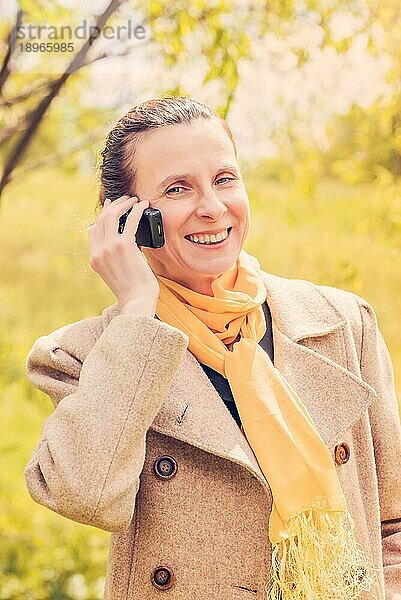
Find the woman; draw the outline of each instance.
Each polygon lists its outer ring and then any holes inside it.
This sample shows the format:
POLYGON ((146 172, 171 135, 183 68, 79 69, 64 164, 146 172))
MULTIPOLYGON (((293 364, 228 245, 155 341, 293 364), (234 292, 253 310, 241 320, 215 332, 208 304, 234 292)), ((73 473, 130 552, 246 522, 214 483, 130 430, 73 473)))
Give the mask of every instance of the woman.
POLYGON ((51 396, 56 408, 44 423, 41 439, 24 471, 31 498, 68 518, 112 532, 104 598, 138 600, 168 597, 175 600, 225 600, 255 598, 314 600, 395 599, 401 596, 401 435, 391 362, 373 310, 363 298, 344 290, 262 272, 257 260, 242 249, 250 227, 249 202, 236 159, 236 147, 228 125, 206 106, 183 96, 146 101, 130 110, 107 136, 101 168, 101 213, 90 230, 91 265, 115 294, 118 301, 101 314, 65 326, 36 341, 27 358, 27 374, 33 384, 51 396), (150 206, 161 210, 166 240, 163 248, 138 247, 133 241, 143 210, 150 206), (118 232, 119 217, 131 209, 122 234, 118 232))

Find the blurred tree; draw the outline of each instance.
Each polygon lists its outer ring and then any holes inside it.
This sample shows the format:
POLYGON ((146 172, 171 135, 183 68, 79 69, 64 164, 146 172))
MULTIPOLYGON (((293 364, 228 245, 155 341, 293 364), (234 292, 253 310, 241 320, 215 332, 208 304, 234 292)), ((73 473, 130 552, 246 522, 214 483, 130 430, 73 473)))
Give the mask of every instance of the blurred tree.
MULTIPOLYGON (((95 20, 95 27, 63 72, 58 77, 44 81, 39 84, 35 79, 29 83, 27 88, 20 93, 13 91, 7 98, 5 91, 8 82, 12 77, 13 72, 11 68, 12 59, 18 51, 18 31, 22 24, 23 9, 19 6, 15 21, 7 37, 5 48, 5 53, 0 71, 0 98, 5 112, 12 111, 14 118, 14 125, 3 127, 0 143, 7 144, 8 148, 0 181, 0 195, 11 178, 13 172, 21 161, 44 118, 51 104, 71 75, 90 62, 103 58, 102 54, 88 61, 86 56, 97 38, 96 31, 101 31, 110 17, 125 0, 111 0, 107 7, 95 20), (23 103, 22 113, 16 116, 16 112, 23 103)), ((33 6, 28 0, 25 4, 30 12, 30 16, 34 16, 38 8, 37 3, 33 6)), ((65 10, 61 8, 57 15, 58 19, 65 17, 65 10)), ((42 20, 45 16, 47 3, 41 3, 45 13, 41 13, 42 20)), ((45 52, 43 52, 44 60, 48 60, 45 52)), ((7 121, 8 115, 3 118, 7 121)))
POLYGON ((345 182, 352 184, 359 182, 380 180, 383 184, 383 170, 388 172, 386 184, 390 176, 395 182, 401 175, 401 5, 390 0, 365 0, 363 7, 364 17, 360 29, 350 38, 344 38, 348 44, 359 36, 367 51, 376 57, 385 56, 389 62, 386 74, 387 90, 368 106, 352 105, 346 114, 334 116, 327 128, 327 137, 330 142, 330 147, 322 156, 326 172, 339 177, 345 182))
MULTIPOLYGON (((93 53, 91 46, 96 47, 96 39, 87 39, 59 77, 43 76, 38 78, 37 73, 48 73, 52 71, 49 61, 55 58, 42 53, 38 60, 42 63, 30 72, 21 73, 10 68, 16 55, 15 32, 23 16, 19 11, 14 24, 0 23, 0 35, 6 40, 3 46, 3 62, 0 71, 0 101, 1 113, 0 153, 3 163, 2 175, 0 179, 0 193, 12 179, 39 165, 60 161, 73 150, 89 144, 98 133, 99 129, 92 131, 100 115, 82 108, 79 97, 85 86, 85 76, 81 71, 83 67, 110 55, 106 53, 93 53), (66 104, 73 102, 82 113, 89 135, 78 131, 78 142, 60 152, 60 137, 55 131, 54 111, 48 111, 62 91, 66 104), (33 140, 38 141, 38 131, 40 135, 33 162, 28 150, 33 140), (74 89, 69 83, 74 80, 74 89)), ((191 64, 191 56, 202 54, 206 59, 208 68, 203 82, 217 81, 221 85, 223 101, 216 109, 221 116, 227 117, 239 79, 239 64, 243 59, 252 57, 252 42, 270 32, 284 37, 291 35, 298 22, 312 14, 324 25, 338 9, 338 1, 305 0, 302 5, 292 0, 276 0, 266 3, 255 0, 197 0, 189 4, 184 0, 167 3, 162 0, 150 0, 147 4, 154 51, 163 57, 166 66, 191 64)), ((61 2, 50 3, 43 0, 20 0, 20 6, 32 22, 39 23, 46 21, 56 25, 71 20, 71 11, 66 9, 61 2)), ((104 12, 97 17, 96 25, 102 29, 109 17, 118 19, 119 7, 128 0, 112 0, 104 12)), ((179 81, 171 90, 163 90, 164 93, 186 94, 179 81)), ((296 53, 299 64, 304 63, 309 56, 299 49, 296 53)), ((119 40, 117 56, 126 53, 127 49, 119 40)), ((140 10, 141 1, 129 1, 131 6, 140 10)), ((358 4, 357 0, 347 3, 349 9, 358 4)), ((74 122, 81 123, 80 112, 74 122)), ((328 34, 325 43, 332 43, 328 34)), ((60 111, 57 118, 64 119, 60 111)))
POLYGON ((369 48, 372 53, 376 54, 384 51, 391 58, 391 66, 387 74, 387 79, 392 88, 392 93, 376 107, 379 117, 387 128, 386 139, 391 158, 390 170, 396 178, 401 176, 401 51, 401 4, 388 0, 367 0, 369 11, 369 48))

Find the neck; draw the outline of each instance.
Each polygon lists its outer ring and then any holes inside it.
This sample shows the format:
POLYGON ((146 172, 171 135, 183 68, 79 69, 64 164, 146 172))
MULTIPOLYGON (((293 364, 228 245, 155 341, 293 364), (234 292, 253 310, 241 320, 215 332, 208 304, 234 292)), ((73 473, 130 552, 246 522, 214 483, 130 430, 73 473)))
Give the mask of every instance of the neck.
POLYGON ((156 273, 173 280, 177 283, 195 292, 212 297, 213 297, 213 292, 211 286, 212 282, 220 275, 200 276, 194 280, 195 279, 188 280, 176 276, 172 279, 170 276, 163 273, 156 273))
POLYGON ((211 287, 211 281, 209 282, 190 282, 190 284, 186 283, 181 284, 198 293, 212 297, 213 297, 213 293, 211 287))

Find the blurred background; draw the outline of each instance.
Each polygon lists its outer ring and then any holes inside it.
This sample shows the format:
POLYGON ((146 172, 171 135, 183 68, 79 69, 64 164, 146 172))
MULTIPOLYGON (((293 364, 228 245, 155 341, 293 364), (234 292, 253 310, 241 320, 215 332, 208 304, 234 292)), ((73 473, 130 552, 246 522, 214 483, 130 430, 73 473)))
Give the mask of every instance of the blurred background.
POLYGON ((209 104, 228 120, 236 138, 240 164, 251 202, 252 228, 244 249, 257 256, 264 270, 280 275, 305 279, 354 291, 372 303, 393 361, 397 394, 401 399, 401 6, 392 0, 333 1, 329 0, 236 0, 150 1, 0 0, 0 391, 0 600, 91 600, 102 599, 109 533, 69 521, 30 500, 22 472, 39 438, 43 421, 54 409, 49 398, 31 386, 25 376, 25 358, 35 339, 65 324, 96 314, 115 301, 115 297, 89 265, 87 225, 95 219, 98 189, 97 166, 106 133, 131 106, 146 99, 167 94, 184 94, 209 104))

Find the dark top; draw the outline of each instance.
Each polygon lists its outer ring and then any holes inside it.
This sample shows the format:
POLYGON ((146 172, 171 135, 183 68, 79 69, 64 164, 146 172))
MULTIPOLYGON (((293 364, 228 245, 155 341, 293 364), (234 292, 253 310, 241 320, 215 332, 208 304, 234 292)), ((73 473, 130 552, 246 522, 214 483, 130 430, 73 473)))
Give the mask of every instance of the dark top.
MULTIPOLYGON (((237 423, 240 428, 241 426, 241 420, 227 379, 218 372, 207 365, 200 363, 201 366, 228 408, 231 414, 237 423)), ((266 300, 262 305, 266 322, 266 330, 265 334, 259 342, 259 344, 267 353, 274 365, 274 355, 271 314, 266 300)))

